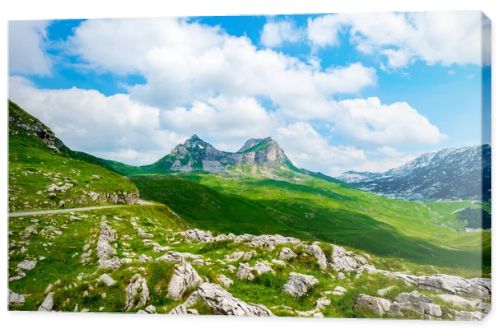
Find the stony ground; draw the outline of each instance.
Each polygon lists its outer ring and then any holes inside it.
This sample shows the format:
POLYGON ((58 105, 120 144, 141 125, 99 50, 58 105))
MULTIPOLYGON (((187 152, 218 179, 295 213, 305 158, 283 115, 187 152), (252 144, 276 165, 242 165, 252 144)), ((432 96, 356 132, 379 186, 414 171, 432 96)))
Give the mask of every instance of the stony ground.
POLYGON ((439 275, 418 276, 411 273, 385 270, 380 259, 332 244, 316 242, 311 243, 278 235, 248 235, 216 234, 191 228, 166 206, 130 206, 117 209, 14 218, 9 220, 9 309, 14 310, 117 312, 185 314, 205 314, 320 317, 370 317, 480 320, 490 311, 491 285, 489 278, 466 279, 455 276, 439 275))

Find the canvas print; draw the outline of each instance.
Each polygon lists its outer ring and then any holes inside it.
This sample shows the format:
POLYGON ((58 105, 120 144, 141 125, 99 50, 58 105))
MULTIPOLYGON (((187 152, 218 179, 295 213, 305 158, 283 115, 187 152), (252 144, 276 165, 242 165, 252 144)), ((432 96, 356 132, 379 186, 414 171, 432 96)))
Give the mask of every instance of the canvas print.
POLYGON ((8 306, 10 311, 111 312, 176 315, 207 315, 456 320, 481 320, 489 313, 491 302, 491 255, 490 22, 481 12, 442 12, 384 13, 58 20, 9 22, 8 179, 9 216, 8 229, 8 306))

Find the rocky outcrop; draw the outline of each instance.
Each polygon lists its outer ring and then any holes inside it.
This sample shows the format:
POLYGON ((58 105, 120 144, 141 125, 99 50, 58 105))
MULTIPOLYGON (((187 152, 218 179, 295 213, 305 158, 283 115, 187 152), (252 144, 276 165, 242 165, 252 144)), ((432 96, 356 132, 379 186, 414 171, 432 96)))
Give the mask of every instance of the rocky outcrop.
POLYGON ((100 231, 97 244, 98 262, 99 267, 105 269, 118 269, 121 264, 120 259, 116 255, 116 250, 112 247, 111 243, 115 242, 117 238, 115 231, 110 227, 106 221, 102 221, 100 224, 100 231))
POLYGON ((256 277, 268 272, 274 272, 272 268, 266 264, 262 262, 257 262, 253 267, 251 266, 247 263, 241 263, 236 274, 237 277, 242 280, 252 280, 256 277))
POLYGON ((279 259, 286 260, 290 260, 295 258, 298 256, 294 251, 287 247, 283 247, 280 252, 278 256, 279 256, 279 259))
POLYGON ((20 294, 14 292, 9 289, 9 295, 8 299, 9 301, 9 305, 20 305, 24 304, 25 300, 25 299, 24 295, 20 294))
POLYGON ((378 297, 374 297, 369 295, 364 294, 360 294, 357 298, 355 305, 355 310, 363 312, 369 312, 379 316, 386 314, 389 310, 391 306, 391 302, 390 300, 378 297))
POLYGON ((175 300, 180 300, 183 296, 186 291, 193 289, 199 286, 203 281, 199 275, 190 263, 184 261, 180 264, 175 267, 173 274, 168 286, 168 297, 175 300))
POLYGON ((149 290, 147 284, 146 279, 137 273, 132 276, 126 288, 126 295, 125 310, 129 311, 133 309, 145 306, 149 298, 149 290))
POLYGON ((201 302, 210 308, 214 314, 240 316, 273 316, 272 312, 264 306, 248 303, 234 297, 220 286, 213 283, 203 283, 198 289, 189 296, 186 302, 173 309, 170 313, 173 314, 193 314, 189 312, 189 308, 199 301, 201 302))
POLYGON ((424 319, 429 319, 433 318, 442 317, 443 313, 439 305, 435 304, 432 300, 424 296, 417 291, 413 291, 410 293, 402 293, 397 296, 394 302, 390 306, 390 310, 389 315, 392 317, 402 317, 406 315, 416 315, 424 319))
POLYGON ((54 306, 53 295, 54 297, 54 292, 49 292, 44 299, 41 305, 39 306, 38 311, 52 311, 52 310, 54 306))
MULTIPOLYGON (((356 255, 351 252, 346 250, 342 247, 335 245, 333 245, 331 257, 331 262, 330 264, 331 268, 337 271, 343 271, 348 272, 357 270, 361 269, 369 263, 366 258, 360 255, 356 255)), ((370 269, 368 266, 366 269, 370 269)))
POLYGON ((255 252, 256 251, 246 251, 248 252, 242 251, 237 251, 225 256, 225 260, 229 262, 246 261, 248 261, 254 256, 255 252))
POLYGON ((313 243, 312 245, 307 245, 306 247, 306 251, 315 257, 317 261, 318 266, 323 270, 326 270, 328 266, 327 258, 323 251, 317 243, 313 243))
POLYGON ((382 271, 379 270, 379 272, 391 277, 401 279, 407 284, 420 288, 454 294, 462 294, 475 297, 484 298, 491 298, 491 280, 486 278, 478 278, 466 279, 461 277, 449 275, 439 274, 428 276, 419 276, 396 272, 382 271))
POLYGON ((283 291, 292 296, 297 298, 302 296, 308 293, 313 287, 319 283, 319 282, 314 276, 291 272, 288 281, 284 284, 283 291))

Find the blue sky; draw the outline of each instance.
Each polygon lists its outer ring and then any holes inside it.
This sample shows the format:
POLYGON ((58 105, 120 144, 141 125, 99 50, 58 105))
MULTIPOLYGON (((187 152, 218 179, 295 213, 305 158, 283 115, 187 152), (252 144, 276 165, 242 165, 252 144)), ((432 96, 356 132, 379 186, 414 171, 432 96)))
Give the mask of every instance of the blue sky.
POLYGON ((104 157, 135 164, 151 163, 167 153, 176 144, 195 132, 221 149, 236 150, 250 136, 274 136, 297 165, 335 175, 349 169, 381 171, 399 165, 421 153, 447 147, 481 145, 481 86, 489 84, 491 68, 481 62, 481 54, 488 51, 479 41, 484 28, 479 12, 420 14, 326 15, 206 17, 198 18, 153 20, 58 20, 47 22, 19 21, 10 23, 9 53, 10 57, 10 97, 54 129, 57 135, 71 147, 104 157))

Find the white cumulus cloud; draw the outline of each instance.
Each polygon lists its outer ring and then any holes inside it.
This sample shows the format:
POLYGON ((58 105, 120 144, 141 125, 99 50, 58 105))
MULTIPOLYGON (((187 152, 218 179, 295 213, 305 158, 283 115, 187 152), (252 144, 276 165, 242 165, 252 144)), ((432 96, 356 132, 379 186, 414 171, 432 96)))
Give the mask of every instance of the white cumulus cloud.
MULTIPOLYGON (((445 65, 482 64, 482 57, 483 47, 481 37, 483 30, 483 20, 480 12, 419 12, 415 13, 379 13, 326 15, 308 20, 308 38, 315 47, 337 46, 339 39, 339 32, 348 31, 351 40, 360 52, 371 55, 376 54, 384 55, 387 59, 387 66, 395 68, 404 67, 416 60, 421 60, 429 64, 440 64, 445 65)), ((485 43, 484 52, 488 53, 489 44, 485 43)))
POLYGON ((262 30, 261 35, 261 42, 264 46, 272 48, 280 47, 286 43, 292 43, 300 41, 303 37, 303 31, 297 27, 295 25, 292 20, 282 20, 280 21, 270 21, 265 24, 262 30))
POLYGON ((10 73, 25 74, 32 74, 45 76, 51 74, 51 62, 44 50, 44 45, 47 33, 46 31, 49 21, 11 21, 9 24, 9 69, 10 73))

